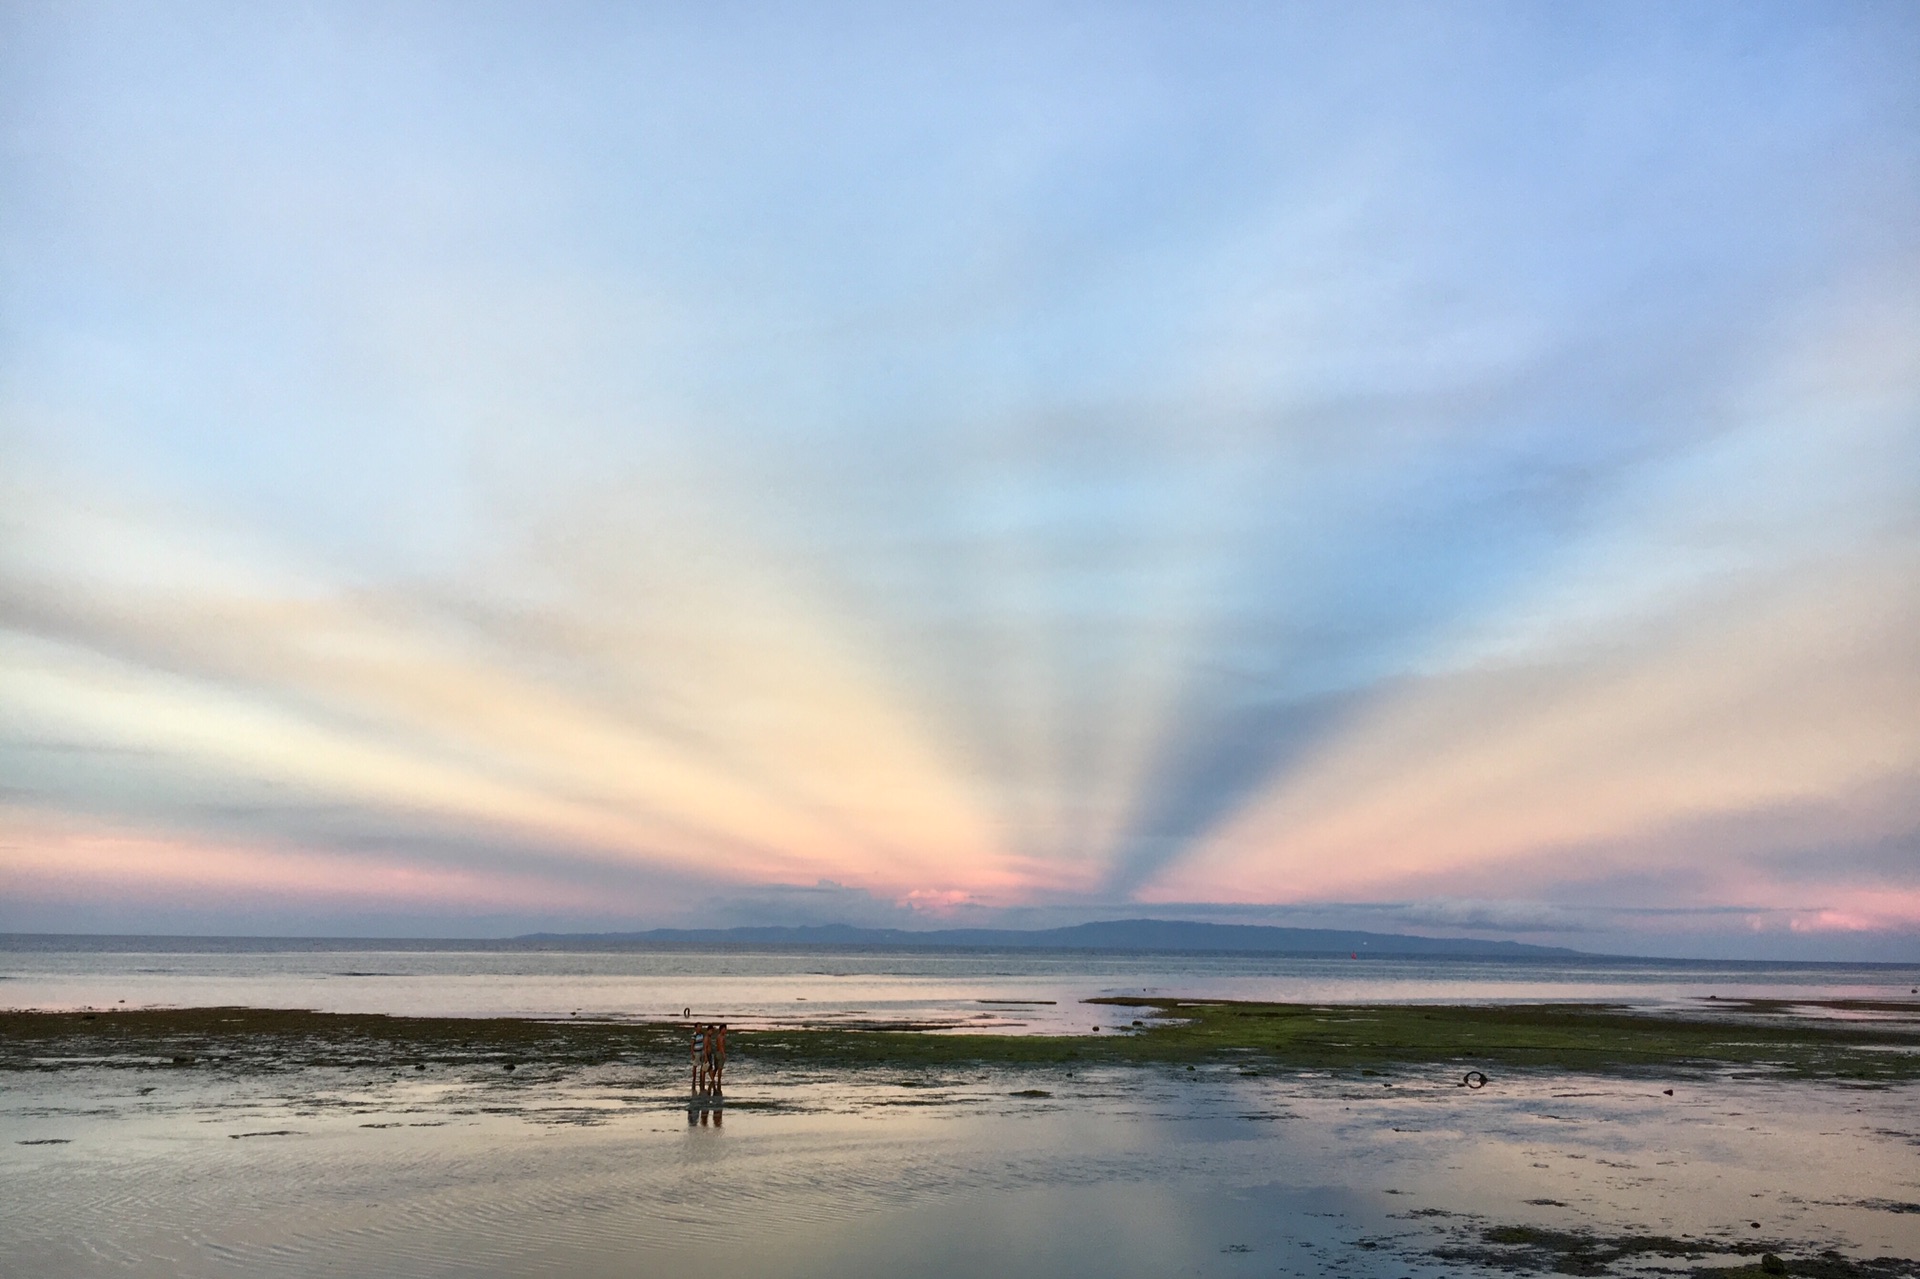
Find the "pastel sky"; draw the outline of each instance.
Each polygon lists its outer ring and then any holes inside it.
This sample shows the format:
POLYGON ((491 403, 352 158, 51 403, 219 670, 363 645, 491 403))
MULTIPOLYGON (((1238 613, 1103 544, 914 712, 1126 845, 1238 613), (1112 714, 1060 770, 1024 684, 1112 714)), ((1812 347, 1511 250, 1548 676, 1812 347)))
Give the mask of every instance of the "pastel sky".
POLYGON ((0 23, 0 929, 470 934, 759 922, 1047 924, 1139 914, 1494 936, 1652 953, 1920 956, 1920 9, 1911 4, 149 4, 20 1, 0 23))

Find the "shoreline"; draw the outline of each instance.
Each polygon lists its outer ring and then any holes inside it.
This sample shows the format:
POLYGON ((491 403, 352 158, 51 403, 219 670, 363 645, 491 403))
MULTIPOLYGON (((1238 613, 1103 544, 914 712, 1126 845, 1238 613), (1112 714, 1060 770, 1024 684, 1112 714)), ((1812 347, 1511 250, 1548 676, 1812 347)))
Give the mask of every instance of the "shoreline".
POLYGON ((1920 1003, 1716 1001, 1707 1012, 1634 1011, 1617 1006, 1274 1004, 1167 998, 1078 1003, 1088 1022, 1130 1029, 1064 1036, 956 1035, 928 1029, 791 1027, 731 1032, 726 1098, 690 1098, 687 1023, 535 1018, 404 1017, 239 1008, 0 1012, 0 1154, 23 1197, 0 1248, 42 1259, 41 1273, 94 1273, 75 1239, 110 1239, 169 1274, 212 1274, 202 1237, 250 1258, 249 1274, 309 1275, 351 1253, 361 1273, 415 1273, 393 1264, 397 1249, 498 1251, 544 1240, 547 1273, 628 1274, 634 1248, 651 1251, 666 1272, 703 1254, 680 1248, 689 1223, 739 1242, 759 1272, 801 1278, 799 1226, 760 1213, 774 1199, 826 1220, 858 1204, 862 1230, 829 1232, 838 1273, 915 1273, 921 1253, 887 1253, 884 1241, 936 1235, 963 1249, 992 1220, 1023 1247, 1044 1245, 1054 1227, 1025 1235, 1032 1207, 1102 1223, 1072 1236, 1076 1250, 1149 1219, 1163 1223, 1109 1253, 1102 1273, 1351 1274, 1357 1279, 1546 1273, 1722 1279, 1920 1279, 1920 1191, 1911 1157, 1920 1003), (263 1261, 243 1248, 261 1236, 294 1250, 263 1261), (400 1227, 369 1237, 369 1203, 400 1227))
MULTIPOLYGON (((1920 1080, 1920 1001, 1728 999, 1706 1012, 1648 1012, 1609 1004, 1316 1005, 1165 997, 1086 1000, 1090 1035, 951 1034, 949 1024, 797 1025, 734 1029, 729 1039, 735 1065, 906 1069, 957 1064, 1016 1067, 1235 1064, 1243 1067, 1368 1073, 1410 1068, 1552 1070, 1601 1075, 1645 1075, 1708 1071, 1875 1086, 1920 1080)), ((317 1066, 515 1066, 663 1065, 686 1057, 689 1025, 678 1021, 619 1021, 586 1018, 420 1017, 230 1007, 0 1012, 0 1070, 55 1070, 78 1065, 142 1068, 209 1066, 245 1071, 317 1066)), ((691 1021, 725 1020, 722 1015, 702 1012, 691 1021)))

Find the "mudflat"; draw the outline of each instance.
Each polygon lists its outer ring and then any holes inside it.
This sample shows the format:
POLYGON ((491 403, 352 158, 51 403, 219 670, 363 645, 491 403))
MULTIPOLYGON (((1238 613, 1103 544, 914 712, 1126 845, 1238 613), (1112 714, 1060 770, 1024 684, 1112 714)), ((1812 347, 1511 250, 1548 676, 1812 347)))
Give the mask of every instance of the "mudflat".
MULTIPOLYGON (((1086 1004, 1090 1035, 943 1034, 939 1027, 887 1022, 858 1027, 793 1024, 736 1030, 729 1046, 735 1062, 889 1068, 973 1063, 1035 1066, 1234 1063, 1250 1069, 1384 1070, 1409 1066, 1631 1074, 1714 1070, 1873 1084, 1920 1079, 1920 1001, 1730 999, 1682 1012, 1602 1004, 1312 1005, 1162 998, 1098 998, 1086 1004)), ((247 1008, 14 1011, 0 1014, 0 1070, 45 1070, 80 1063, 141 1068, 205 1067, 239 1071, 362 1065, 511 1067, 667 1063, 687 1055, 687 1029, 676 1022, 581 1019, 412 1017, 247 1008)))
POLYGON ((690 1105, 687 1027, 622 1019, 405 1017, 228 1008, 0 1013, 0 1257, 40 1276, 548 1275, 613 1276, 698 1270, 723 1254, 734 1269, 777 1279, 1098 1275, 1419 1279, 1504 1273, 1920 1278, 1920 1033, 1914 1002, 1721 1000, 1679 1011, 1608 1005, 1310 1005, 1154 998, 1081 1004, 1085 1035, 963 1035, 889 1022, 856 1029, 799 1022, 733 1031, 725 1103, 690 1105))

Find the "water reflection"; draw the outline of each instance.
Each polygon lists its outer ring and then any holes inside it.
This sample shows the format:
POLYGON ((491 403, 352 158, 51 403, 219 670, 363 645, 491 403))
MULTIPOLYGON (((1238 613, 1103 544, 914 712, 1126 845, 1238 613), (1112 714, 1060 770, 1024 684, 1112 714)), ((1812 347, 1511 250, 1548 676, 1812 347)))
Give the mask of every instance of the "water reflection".
POLYGON ((1504 1254, 1483 1264, 1435 1253, 1482 1245, 1488 1227, 1718 1239, 1725 1247, 1786 1240, 1795 1259, 1831 1246, 1865 1257, 1920 1255, 1912 1211, 1914 1088, 1867 1091, 1789 1081, 1690 1076, 1659 1080, 1501 1071, 1479 1090, 1447 1071, 1376 1079, 1203 1070, 1037 1068, 905 1078, 886 1072, 819 1073, 754 1065, 748 1113, 719 1141, 722 1099, 679 1092, 684 1074, 637 1094, 625 1064, 512 1081, 497 1071, 431 1085, 322 1067, 268 1076, 76 1067, 25 1073, 0 1092, 0 1249, 8 1272, 63 1279, 132 1272, 161 1279, 303 1279, 340 1272, 431 1279, 454 1265, 479 1279, 545 1274, 611 1279, 706 1268, 722 1246, 735 1270, 773 1279, 1058 1279, 1063 1275, 1253 1279, 1334 1274, 1351 1279, 1438 1279, 1503 1273, 1504 1254), (688 1127, 677 1128, 659 1107, 685 1099, 688 1127))

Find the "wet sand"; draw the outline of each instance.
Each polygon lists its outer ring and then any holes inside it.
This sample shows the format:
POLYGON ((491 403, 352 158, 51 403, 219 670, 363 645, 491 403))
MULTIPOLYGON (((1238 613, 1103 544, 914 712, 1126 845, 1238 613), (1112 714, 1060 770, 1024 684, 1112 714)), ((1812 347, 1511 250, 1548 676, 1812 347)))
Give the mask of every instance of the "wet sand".
MULTIPOLYGON (((810 1022, 803 1016, 736 1027, 732 1042, 738 1056, 772 1065, 806 1063, 851 1069, 961 1064, 1070 1065, 1231 1062, 1238 1065, 1353 1070, 1411 1065, 1624 1073, 1722 1068, 1757 1074, 1884 1083, 1920 1079, 1920 1000, 1715 1000, 1683 1010, 1648 1010, 1608 1004, 1321 1005, 1104 996, 1075 1004, 1086 1033, 1056 1035, 954 1033, 950 1022, 810 1022)), ((684 1054, 690 1024, 679 1020, 394 1016, 289 1009, 117 1008, 66 1011, 0 1010, 0 1070, 44 1070, 87 1061, 130 1068, 197 1064, 243 1074, 310 1065, 573 1066, 674 1061, 684 1054)))
MULTIPOLYGON (((1318 1068, 1251 1062, 1231 1044, 1187 1045, 1160 1060, 847 1061, 836 1052, 741 1051, 730 1064, 724 1110, 690 1111, 677 1028, 657 1027, 661 1042, 609 1053, 605 1029, 526 1022, 511 1049, 468 1024, 463 1056, 434 1057, 425 1038, 323 1035, 289 1024, 256 1062, 168 1052, 150 1035, 105 1052, 38 1053, 10 1033, 0 1087, 0 1172, 8 1188, 0 1242, 10 1272, 40 1275, 636 1275, 715 1266, 764 1275, 1448 1275, 1521 1271, 1629 1274, 1756 1266, 1771 1251, 1798 1274, 1920 1275, 1920 1086, 1739 1063, 1624 1063, 1602 1071, 1503 1065, 1470 1090, 1451 1061, 1318 1068)), ((1761 1043, 1783 1009, 1741 1012, 1761 1043)))

